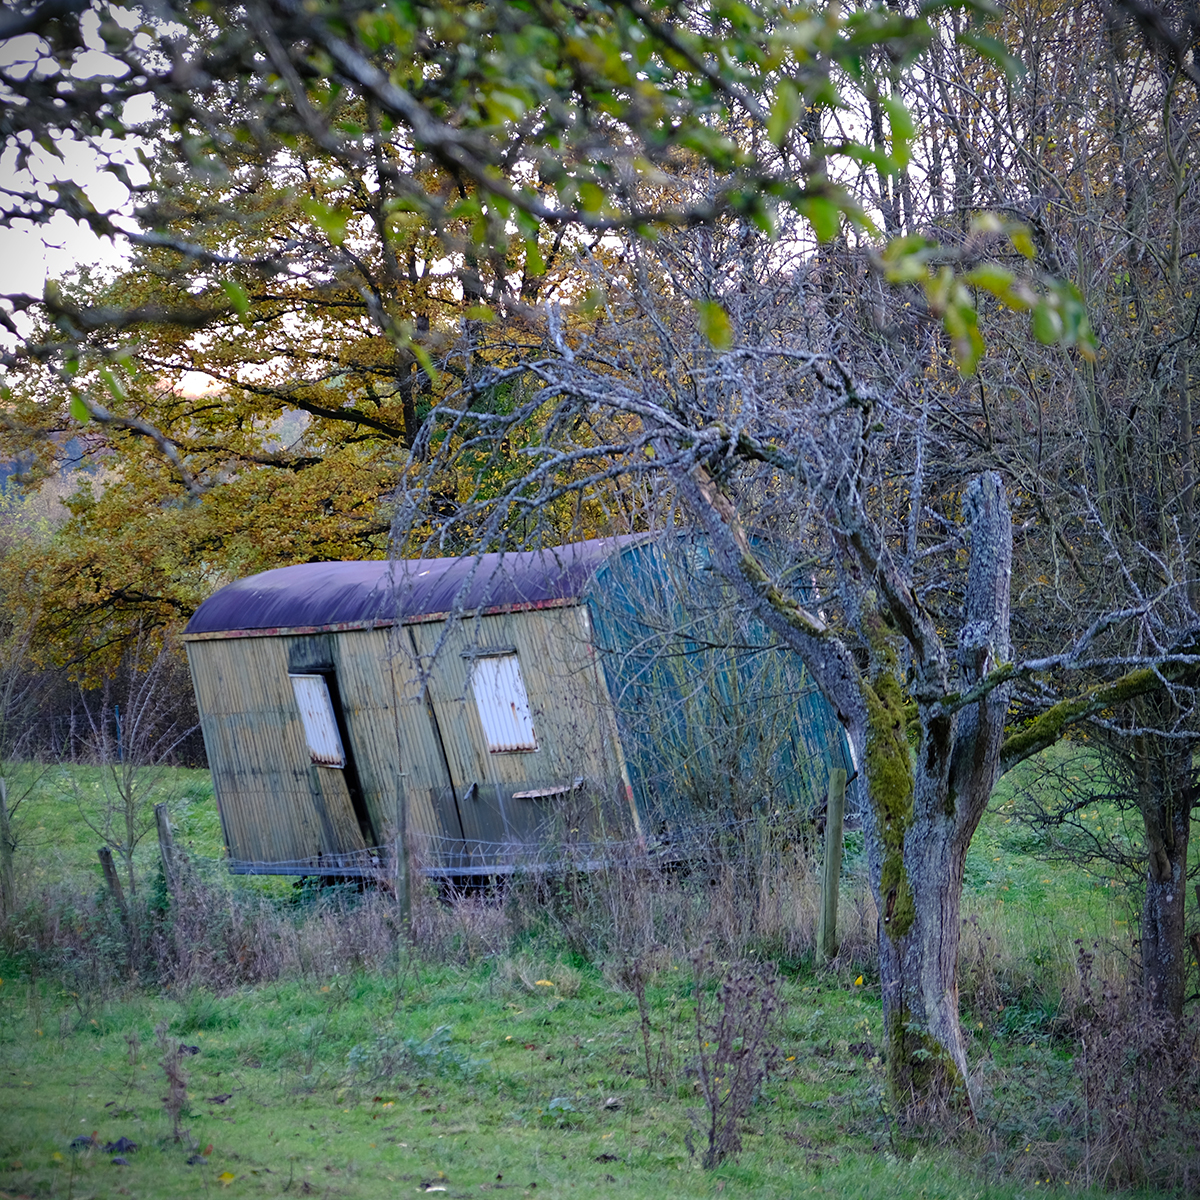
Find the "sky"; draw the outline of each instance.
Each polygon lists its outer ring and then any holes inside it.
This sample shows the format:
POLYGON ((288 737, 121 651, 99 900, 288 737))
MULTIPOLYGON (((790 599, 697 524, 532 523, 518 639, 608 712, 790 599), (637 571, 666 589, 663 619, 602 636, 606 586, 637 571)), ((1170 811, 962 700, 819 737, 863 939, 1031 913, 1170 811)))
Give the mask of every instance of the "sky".
MULTIPOLYGON (((20 221, 13 227, 0 227, 0 292, 7 294, 21 293, 41 296, 46 278, 60 278, 81 264, 103 263, 116 267, 124 259, 125 249, 109 240, 100 238, 61 212, 48 223, 39 227, 20 221)), ((96 157, 77 151, 69 155, 66 163, 37 163, 32 173, 16 171, 16 151, 8 147, 0 156, 0 187, 27 190, 31 174, 43 185, 56 176, 70 178, 80 185, 98 209, 120 208, 129 198, 127 190, 113 176, 101 174, 96 157)), ((51 157, 39 149, 34 153, 44 161, 51 157)))
MULTIPOLYGON (((40 296, 47 278, 60 278, 79 265, 101 263, 117 266, 124 259, 125 247, 101 238, 63 214, 58 214, 42 227, 23 220, 0 229, 0 294, 29 294, 40 296)), ((131 144, 120 145, 107 134, 99 143, 100 151, 76 142, 59 143, 61 160, 40 147, 34 147, 24 170, 18 168, 18 148, 8 143, 0 152, 0 189, 29 193, 35 191, 48 199, 53 193, 50 186, 57 180, 68 179, 78 184, 98 210, 119 211, 128 207, 129 193, 116 177, 104 171, 104 151, 123 162, 135 180, 147 178, 136 158, 136 147, 131 144)), ((15 75, 32 71, 45 47, 32 35, 8 40, 0 45, 0 63, 15 75)), ((81 77, 114 74, 121 66, 101 50, 91 50, 79 56, 72 73, 81 77)), ((130 111, 127 115, 132 121, 140 114, 130 111)))

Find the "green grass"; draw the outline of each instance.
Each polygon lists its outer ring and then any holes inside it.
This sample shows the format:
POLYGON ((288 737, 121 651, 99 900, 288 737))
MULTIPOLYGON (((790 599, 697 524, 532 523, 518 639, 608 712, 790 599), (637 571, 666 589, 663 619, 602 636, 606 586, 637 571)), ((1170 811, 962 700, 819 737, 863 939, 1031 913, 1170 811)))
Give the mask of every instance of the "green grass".
MULTIPOLYGON (((649 988, 652 1052, 662 1083, 648 1084, 637 1001, 598 966, 565 956, 546 932, 497 952, 455 950, 470 962, 440 965, 398 948, 385 970, 332 973, 231 991, 162 995, 26 957, 0 963, 0 1197, 393 1196, 443 1188, 448 1196, 774 1196, 1009 1198, 1070 1194, 1077 1154, 1063 1141, 1062 1122, 1079 1100, 1074 1041, 1063 1033, 1064 996, 1076 982, 1076 941, 1104 941, 1116 961, 1129 947, 1130 897, 1101 873, 1031 857, 1028 830, 1013 818, 1013 787, 1000 789, 969 853, 964 894, 963 1008, 971 1061, 986 1094, 979 1129, 920 1139, 901 1134, 883 1098, 881 1000, 870 970, 814 973, 806 961, 791 964, 781 987, 787 1007, 778 1032, 779 1064, 745 1122, 741 1154, 705 1172, 692 986, 687 960, 660 955, 649 988), (189 1098, 178 1143, 163 1105, 166 1083, 154 1029, 165 1021, 172 1042, 199 1048, 183 1060, 189 1098), (124 1167, 98 1149, 70 1150, 71 1139, 95 1131, 101 1144, 125 1136, 139 1145, 124 1167)), ((102 804, 97 768, 35 772, 26 766, 8 774, 10 795, 25 795, 17 814, 19 881, 26 897, 60 886, 101 889, 95 838, 79 822, 79 807, 102 804)), ((221 838, 207 772, 166 773, 159 796, 169 804, 178 841, 205 872, 220 876, 221 838)), ((325 901, 294 894, 288 881, 233 879, 221 886, 254 893, 285 921, 303 922, 325 901)), ((153 881, 159 851, 151 833, 137 854, 139 874, 153 881)), ((862 869, 852 834, 845 869, 862 869)))
POLYGON ((263 1195, 391 1196, 440 1187, 457 1197, 499 1191, 538 1196, 665 1196, 1013 1197, 1054 1193, 1054 1186, 997 1182, 995 1156, 974 1163, 898 1137, 881 1102, 878 996, 860 985, 800 978, 790 980, 779 1046, 786 1059, 749 1116, 739 1158, 710 1172, 698 1168, 703 1138, 688 1112, 704 1108, 688 1070, 695 1055, 690 983, 682 972, 665 971, 651 989, 657 1050, 668 1049, 670 1087, 650 1087, 645 1082, 635 1002, 592 971, 544 962, 534 967, 573 995, 502 973, 493 962, 457 969, 406 964, 392 973, 255 989, 224 997, 138 998, 98 1005, 87 1017, 26 981, 7 980, 0 993, 0 1187, 10 1195, 134 1196, 263 1195), (199 1049, 184 1060, 189 1096, 182 1143, 175 1143, 161 1098, 166 1092, 153 1027, 168 1022, 170 1039, 199 1049), (71 1151, 71 1139, 95 1131, 102 1143, 124 1136, 139 1144, 127 1167, 115 1167, 101 1150, 71 1151))
MULTIPOLYGON (((992 969, 999 977, 995 983, 1006 1000, 1028 1008, 1052 1009, 1070 996, 1078 980, 1077 958, 1081 947, 1097 955, 1097 975, 1114 979, 1125 974, 1136 957, 1136 941, 1141 899, 1136 879, 1122 876, 1109 864, 1072 862, 1054 855, 1048 838, 1020 820, 1021 791, 1033 789, 1052 796, 1059 785, 1058 778, 1041 774, 1041 760, 1034 760, 1001 779, 969 850, 965 869, 962 916, 969 923, 964 932, 963 963, 966 970, 981 957, 980 939, 991 936, 992 969)), ((1106 804, 1092 804, 1086 817, 1098 827, 1125 835, 1130 818, 1106 804)), ((1060 743, 1045 755, 1058 773, 1069 774, 1072 762, 1091 767, 1086 750, 1060 743)))
MULTIPOLYGON (((27 889, 35 890, 65 881, 76 881, 91 871, 99 875, 97 850, 102 842, 82 817, 102 826, 106 801, 103 767, 76 765, 7 764, 3 764, 17 842, 16 865, 27 889)), ((161 801, 167 804, 179 846, 205 860, 223 858, 223 842, 209 771, 172 768, 157 773, 155 785, 145 796, 143 825, 148 830, 135 852, 135 864, 140 874, 152 873, 157 869, 159 850, 153 826, 153 806, 161 801)))

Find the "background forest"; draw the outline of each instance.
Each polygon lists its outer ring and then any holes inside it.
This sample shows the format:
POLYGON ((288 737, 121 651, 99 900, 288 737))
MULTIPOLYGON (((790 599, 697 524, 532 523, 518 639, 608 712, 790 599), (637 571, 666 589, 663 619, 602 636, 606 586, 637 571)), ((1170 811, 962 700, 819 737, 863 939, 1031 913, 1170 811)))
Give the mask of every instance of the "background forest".
MULTIPOLYGON (((121 254, 0 300, 4 498, 0 522, 0 872, 5 964, 0 1037, 40 1098, 4 1153, 14 1187, 56 1190, 102 1161, 98 1142, 49 1148, 72 1039, 92 1035, 107 1072, 140 1070, 152 1035, 168 1098, 119 1100, 180 1180, 210 1169, 179 1036, 219 1040, 209 1117, 241 1090, 280 1115, 353 1097, 355 1119, 475 1108, 462 1133, 522 1158, 533 1144, 628 1170, 630 1187, 662 1191, 662 1170, 710 1168, 703 1186, 788 1191, 792 1171, 845 1193, 872 1154, 887 1166, 861 1186, 955 1194, 964 1160, 976 1188, 1196 1187, 1200 926, 1193 843, 1200 573, 1191 361, 1197 336, 1197 25, 1183 8, 1126 3, 795 6, 761 2, 159 3, 17 2, 0 12, 0 224, 11 230, 87 229, 121 254), (535 879, 499 897, 419 897, 407 916, 387 895, 311 895, 223 880, 190 687, 175 638, 199 603, 224 583, 277 565, 347 558, 465 554, 680 527, 699 528, 737 601, 807 670, 847 728, 866 802, 844 872, 853 897, 833 964, 815 955, 816 836, 758 829, 684 876, 535 879), (594 1097, 572 1089, 566 1059, 601 1038, 627 1039, 629 1060, 586 1061, 594 1097), (190 850, 179 867, 155 859, 155 803, 165 804, 190 850), (613 1010, 594 1035, 495 1031, 525 1011, 548 1027, 613 1010), (454 995, 474 998, 455 1029, 425 1019, 454 995), (565 1074, 500 1062, 514 1039, 565 1074), (102 890, 90 842, 110 852, 122 887, 102 890), (628 1148, 614 1156, 601 1125, 626 1112, 628 1148), (263 1002, 298 1034, 270 1047, 263 1002), (61 1060, 37 1047, 53 1008, 61 1060), (276 1091, 243 1077, 278 1065, 276 1091), (999 891, 1025 888, 1015 916, 999 891)), ((412 1135, 366 1183, 348 1166, 328 1187, 364 1195, 393 1169, 436 1189, 435 1156, 412 1135)), ((274 1189, 282 1137, 236 1152, 220 1181, 274 1189)))

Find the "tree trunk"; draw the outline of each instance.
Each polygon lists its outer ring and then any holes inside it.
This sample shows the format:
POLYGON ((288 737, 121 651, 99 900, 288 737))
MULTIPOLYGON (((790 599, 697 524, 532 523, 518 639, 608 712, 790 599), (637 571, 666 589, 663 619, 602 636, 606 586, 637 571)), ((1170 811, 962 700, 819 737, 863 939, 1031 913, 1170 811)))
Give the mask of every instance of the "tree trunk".
POLYGON ((1000 477, 989 473, 972 482, 963 498, 963 511, 972 536, 963 625, 959 629, 957 655, 961 693, 950 696, 943 665, 941 679, 934 678, 934 660, 914 656, 918 739, 915 757, 910 754, 903 717, 906 696, 897 673, 880 675, 868 699, 870 730, 864 747, 873 823, 867 838, 881 921, 880 958, 890 1087, 895 1101, 921 1108, 964 1099, 973 1111, 975 1103, 960 1024, 956 974, 966 853, 999 773, 1009 688, 998 686, 969 702, 970 690, 1010 657, 1009 614, 1012 541, 1010 511, 1000 477))
POLYGON ((1145 993, 1152 1007, 1178 1018, 1182 1016, 1186 975, 1185 902, 1187 883, 1187 858, 1191 813, 1191 747, 1184 752, 1150 758, 1141 780, 1141 808, 1147 836, 1147 873, 1140 943, 1145 993))
POLYGON ((965 847, 956 836, 953 819, 948 818, 927 829, 910 831, 905 848, 906 873, 911 897, 911 923, 906 930, 888 928, 898 922, 895 912, 887 914, 888 896, 881 916, 880 957, 889 1086, 894 1100, 917 1109, 959 1098, 975 1105, 960 1023, 956 974, 960 929, 960 911, 965 847))
POLYGON ((897 1104, 937 1107, 960 1099, 974 1107, 959 1017, 956 973, 965 854, 999 772, 1008 686, 977 687, 996 668, 1010 661, 1009 619, 1012 543, 1011 518, 1000 476, 988 473, 968 485, 962 507, 971 538, 964 619, 958 635, 956 679, 939 633, 861 507, 860 492, 847 488, 829 498, 844 599, 868 659, 866 668, 820 616, 779 591, 753 553, 727 496, 705 471, 674 477, 709 538, 715 562, 760 618, 800 656, 845 727, 865 781, 868 805, 865 833, 872 884, 880 918, 879 939, 889 1086, 897 1104), (918 734, 916 755, 910 749, 910 730, 918 734))

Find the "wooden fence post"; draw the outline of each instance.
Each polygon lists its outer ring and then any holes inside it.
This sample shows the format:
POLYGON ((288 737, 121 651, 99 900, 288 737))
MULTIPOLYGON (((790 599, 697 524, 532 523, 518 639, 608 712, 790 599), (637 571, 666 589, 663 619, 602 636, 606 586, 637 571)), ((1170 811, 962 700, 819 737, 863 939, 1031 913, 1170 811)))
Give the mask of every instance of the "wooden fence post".
POLYGON ((402 923, 407 931, 409 926, 411 913, 410 868, 408 849, 407 808, 402 778, 398 778, 397 783, 394 861, 396 897, 402 923))
POLYGON ((104 846, 98 849, 98 854, 103 870, 105 881, 111 894, 119 909, 123 918, 127 923, 129 915, 122 887, 110 847, 104 846))
POLYGON ((178 883, 178 877, 172 831, 166 804, 158 803, 154 808, 163 873, 168 892, 174 896, 178 883))
POLYGON ((12 837, 10 816, 7 805, 6 781, 0 776, 0 915, 9 916, 15 909, 16 903, 12 837))
POLYGON ((843 844, 846 772, 843 768, 837 768, 830 772, 827 810, 825 856, 823 866, 821 908, 817 939, 817 958, 819 963, 827 963, 836 957, 838 951, 837 932, 837 915, 843 844))

